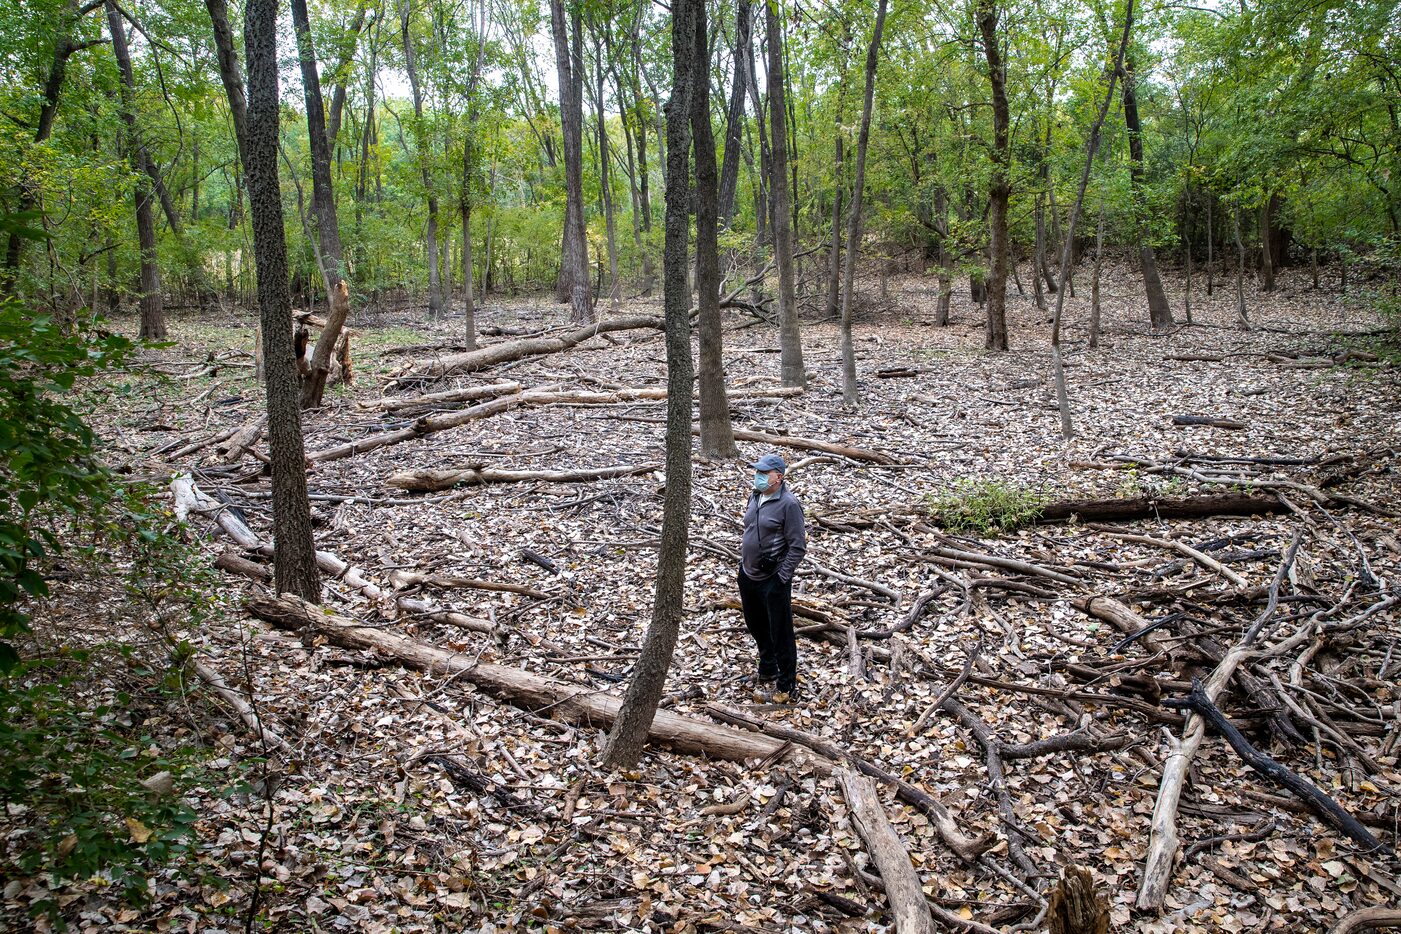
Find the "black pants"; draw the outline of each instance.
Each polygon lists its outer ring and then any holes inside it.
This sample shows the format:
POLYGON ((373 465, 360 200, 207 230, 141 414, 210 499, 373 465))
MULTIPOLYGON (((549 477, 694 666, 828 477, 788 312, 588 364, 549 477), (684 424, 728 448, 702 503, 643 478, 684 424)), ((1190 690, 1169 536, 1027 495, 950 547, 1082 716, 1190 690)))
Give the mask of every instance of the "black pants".
POLYGON ((791 688, 795 685, 797 657, 791 606, 791 582, 785 584, 776 574, 761 580, 750 579, 741 569, 738 574, 739 591, 746 625, 757 645, 759 656, 759 675, 764 678, 777 677, 780 688, 791 688))

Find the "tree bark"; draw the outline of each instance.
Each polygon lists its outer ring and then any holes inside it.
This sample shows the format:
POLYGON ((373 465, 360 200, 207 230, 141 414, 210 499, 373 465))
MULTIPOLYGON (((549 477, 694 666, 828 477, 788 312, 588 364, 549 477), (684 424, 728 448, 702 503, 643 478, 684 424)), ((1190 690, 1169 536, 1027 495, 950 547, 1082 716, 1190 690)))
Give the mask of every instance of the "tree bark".
POLYGON ((986 316, 985 349, 993 351, 1005 351, 1009 348, 1006 318, 1006 291, 1008 252, 1008 206, 1011 189, 1010 113, 1006 89, 1006 73, 997 36, 998 13, 993 0, 979 0, 976 16, 982 38, 992 95, 994 131, 993 170, 989 190, 989 206, 988 215, 990 266, 986 287, 986 316))
POLYGON ((1149 227, 1142 215, 1142 205, 1144 181, 1144 152, 1141 124, 1138 109, 1135 84, 1135 74, 1132 60, 1127 58, 1121 71, 1123 104, 1130 149, 1130 177, 1135 211, 1138 216, 1139 258, 1150 315, 1150 324, 1153 330, 1161 330, 1173 326, 1174 318, 1159 275, 1149 227))
POLYGON ((841 308, 840 345, 842 364, 842 389, 844 406, 854 409, 859 401, 852 333, 852 305, 855 286, 855 273, 862 235, 864 182, 878 58, 887 9, 887 0, 879 0, 876 17, 866 60, 862 118, 857 143, 855 175, 853 183, 841 308))
POLYGON ((412 0, 400 0, 401 37, 405 60, 405 69, 409 78, 415 113, 414 132, 420 176, 425 190, 428 210, 426 236, 429 281, 428 286, 430 319, 437 320, 443 312, 438 232, 439 204, 430 169, 428 156, 430 143, 423 115, 423 96, 410 29, 412 0))
POLYGON ((833 197, 830 251, 828 261, 828 277, 826 303, 826 315, 828 319, 840 321, 841 313, 841 280, 842 270, 841 257, 842 247, 841 222, 843 215, 843 178, 845 158, 844 143, 844 111, 846 82, 843 75, 839 82, 834 131, 833 197))
POLYGON ((1259 232, 1261 244, 1261 292, 1271 292, 1275 290, 1275 280, 1276 258, 1273 254, 1272 217, 1273 210, 1278 196, 1268 195, 1259 208, 1259 232))
MULTIPOLYGON (((723 356, 723 341, 719 303, 720 279, 718 240, 720 198, 716 172, 716 155, 709 105, 709 69, 701 69, 697 74, 691 97, 690 121, 693 141, 696 184, 696 278, 698 313, 699 372, 698 377, 701 457, 709 459, 733 458, 738 456, 729 413, 723 356)), ((695 61, 708 62, 707 28, 704 15, 698 15, 695 30, 695 61)))
POLYGON ((331 176, 331 141, 325 122, 321 90, 306 0, 292 0, 291 5, 306 107, 313 185, 312 209, 316 219, 322 271, 330 308, 324 326, 314 349, 308 371, 302 383, 300 405, 304 408, 318 407, 321 403, 333 353, 349 313, 349 287, 344 281, 344 262, 331 176))
POLYGON ((609 296, 611 312, 617 314, 621 300, 615 215, 609 167, 609 143, 604 105, 605 77, 601 39, 595 36, 595 71, 594 98, 597 126, 597 144, 599 183, 605 218, 607 253, 610 281, 609 296))
POLYGON ((911 864, 910 855, 883 811, 874 781, 859 773, 843 767, 836 774, 854 824, 877 868, 890 903, 895 930, 900 934, 933 934, 935 928, 929 907, 925 900, 921 880, 911 864))
POLYGON ((1239 214, 1239 209, 1235 208, 1232 212, 1233 230, 1237 253, 1237 265, 1235 279, 1235 291, 1238 322, 1242 329, 1248 330, 1250 326, 1246 305, 1244 287, 1244 273, 1246 258, 1245 248, 1242 239, 1239 214))
POLYGON ((562 237, 561 264, 556 290, 556 300, 570 304, 571 320, 581 323, 594 320, 591 295, 582 185, 583 70, 580 15, 576 8, 571 10, 567 20, 563 0, 550 0, 551 26, 559 88, 566 186, 566 210, 562 237))
POLYGON ((1102 203, 1099 209, 1099 216, 1096 231, 1095 255, 1092 272, 1091 293, 1090 331, 1088 342, 1090 348, 1098 347, 1101 334, 1101 279, 1105 217, 1105 210, 1102 203))
POLYGON ((690 299, 687 278, 689 228, 688 193, 690 133, 694 93, 708 94, 708 56, 697 57, 697 32, 704 30, 705 0, 672 0, 672 28, 673 88, 667 107, 668 182, 665 190, 664 297, 668 393, 666 436, 666 483, 656 587, 651 621, 625 697, 609 735, 603 758, 609 767, 635 766, 651 729, 673 656, 683 610, 692 480, 691 441, 692 364, 690 346, 690 299))
MULTIPOLYGON (((279 593, 291 593, 315 602, 320 600, 320 578, 314 550, 306 483, 306 465, 300 419, 298 375, 294 357, 283 214, 277 167, 280 116, 276 38, 277 0, 248 0, 243 31, 249 76, 245 136, 241 146, 253 229, 269 423, 274 533, 275 585, 279 593)), ((221 68, 232 109, 237 109, 236 84, 221 68)), ((227 30, 227 20, 215 24, 216 35, 227 30)), ((211 13, 217 3, 210 0, 211 13)))
POLYGON ((155 187, 149 178, 153 173, 148 152, 141 140, 135 110, 135 90, 134 77, 122 15, 113 0, 106 0, 105 4, 113 50, 121 76, 121 117, 126 130, 128 152, 132 167, 139 177, 135 182, 134 195, 140 258, 140 337, 150 339, 164 339, 167 332, 164 318, 161 280, 157 259, 157 247, 152 205, 155 187))
POLYGON ((772 144, 772 171, 769 182, 773 207, 773 230, 774 252, 779 280, 780 370, 782 385, 792 387, 805 386, 806 379, 795 290, 793 221, 788 176, 788 122, 782 35, 776 0, 764 4, 768 49, 767 74, 772 144))
POLYGON ((939 266, 938 278, 939 294, 936 307, 935 322, 936 326, 945 326, 949 325, 951 299, 953 284, 953 253, 949 246, 950 233, 947 192, 941 184, 935 193, 935 204, 936 222, 939 226, 938 262, 939 266))

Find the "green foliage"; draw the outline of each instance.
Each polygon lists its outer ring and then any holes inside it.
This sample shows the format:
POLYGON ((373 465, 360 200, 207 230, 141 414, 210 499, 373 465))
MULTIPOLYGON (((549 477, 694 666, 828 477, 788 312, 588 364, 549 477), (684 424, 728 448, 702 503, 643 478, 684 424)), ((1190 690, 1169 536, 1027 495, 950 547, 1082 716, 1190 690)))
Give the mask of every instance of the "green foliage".
MULTIPOLYGON (((23 831, 9 836, 0 858, 0 872, 8 876, 50 874, 56 881, 97 876, 122 887, 125 898, 139 902, 144 896, 148 872, 187 851, 191 843, 196 814, 178 792, 197 783, 202 776, 189 750, 161 750, 150 737, 131 731, 128 711, 134 699, 121 691, 99 700, 90 696, 94 666, 118 664, 118 659, 73 652, 43 662, 25 662, 0 682, 0 797, 10 818, 23 823, 23 831), (149 789, 142 782, 169 772, 170 788, 149 789)), ((56 913, 56 905, 43 902, 32 907, 37 912, 56 913)))
POLYGON ((945 528, 953 532, 974 532, 982 535, 1010 532, 1033 523, 1039 515, 1047 498, 1040 492, 1018 484, 998 480, 965 478, 956 481, 945 494, 927 496, 926 505, 931 515, 945 528))
POLYGON ((62 551, 58 533, 63 525, 79 519, 89 523, 125 497, 96 457, 94 433, 69 401, 79 380, 122 366, 133 356, 134 344, 125 338, 102 331, 95 321, 67 329, 48 316, 33 316, 17 300, 0 300, 0 473, 5 479, 0 484, 0 673, 17 663, 17 655, 8 641, 27 627, 27 617, 19 606, 24 599, 46 596, 48 587, 36 564, 62 551))

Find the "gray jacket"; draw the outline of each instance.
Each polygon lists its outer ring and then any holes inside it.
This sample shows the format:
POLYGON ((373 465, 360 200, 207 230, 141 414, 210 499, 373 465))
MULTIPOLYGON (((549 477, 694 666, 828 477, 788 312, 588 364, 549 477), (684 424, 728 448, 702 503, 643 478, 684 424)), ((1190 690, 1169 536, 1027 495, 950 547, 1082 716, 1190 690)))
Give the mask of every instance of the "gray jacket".
POLYGON ((746 510, 740 553, 741 557, 741 568, 746 576, 754 580, 763 580, 775 574, 785 583, 790 583, 796 569, 806 552, 805 526, 802 507, 785 483, 780 488, 779 495, 760 504, 760 495, 756 492, 751 493, 746 510), (756 565, 761 554, 774 555, 780 559, 776 572, 762 573, 756 565))

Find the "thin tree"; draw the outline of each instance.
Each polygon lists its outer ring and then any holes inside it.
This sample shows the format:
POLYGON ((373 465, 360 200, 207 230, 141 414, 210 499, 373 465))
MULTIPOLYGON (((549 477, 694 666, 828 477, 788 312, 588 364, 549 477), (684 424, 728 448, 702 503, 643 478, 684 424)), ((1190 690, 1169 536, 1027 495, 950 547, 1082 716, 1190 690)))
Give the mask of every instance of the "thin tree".
POLYGON ((1099 148, 1101 131, 1114 97, 1116 77, 1120 71, 1131 33, 1133 17, 1133 0, 1127 0, 1124 30, 1109 77, 1108 88, 1089 135, 1084 162, 1075 200, 1070 213, 1061 252, 1056 288, 1056 300, 1052 323, 1051 347, 1054 383, 1056 390, 1062 435, 1067 442, 1074 436, 1070 407, 1061 349, 1061 325, 1067 283, 1070 273, 1075 233, 1093 165, 1099 148))
POLYGON ((1123 82, 1123 105, 1130 150, 1130 176, 1135 212, 1138 216, 1139 257, 1149 310, 1151 327, 1156 331, 1173 326, 1174 318, 1157 269, 1155 252, 1151 242, 1151 232, 1141 209, 1144 184, 1144 149, 1135 86, 1135 74, 1132 60, 1127 57, 1119 72, 1123 82))
POLYGON ((152 339, 163 339, 167 333, 164 317, 161 279, 157 259, 156 235, 152 207, 156 188, 150 177, 154 174, 149 154, 140 138, 136 115, 134 75, 122 16, 115 2, 106 0, 105 5, 113 50, 121 76, 120 111, 126 130, 126 146, 132 168, 139 176, 134 187, 134 195, 140 259, 140 337, 152 339))
POLYGON ((607 257, 610 279, 609 298, 611 311, 617 313, 621 299, 621 286, 619 271, 615 215, 609 164, 610 149, 605 108, 605 72, 601 29, 594 27, 594 81, 591 86, 596 118, 599 183, 605 218, 607 257))
POLYGON ((298 375, 293 352, 291 309, 281 195, 277 171, 279 117, 278 67, 276 41, 278 0, 249 0, 245 13, 244 36, 248 71, 247 98, 232 40, 225 0, 205 0, 213 26, 220 75, 230 106, 247 187, 253 233, 268 410, 274 535, 274 584, 280 594, 290 592, 317 603, 320 599, 320 578, 315 556, 306 483, 306 461, 300 419, 298 375))
POLYGON ((687 280, 689 225, 688 159, 690 148, 689 123, 693 93, 699 93, 697 71, 706 76, 706 56, 696 56, 696 31, 704 16, 704 0, 673 0, 671 25, 673 82, 666 118, 668 181, 665 189, 664 296, 667 371, 666 484, 656 589, 650 625, 628 689, 607 741, 602 760, 609 767, 628 767, 640 759, 665 683, 678 635, 683 606, 691 495, 691 440, 692 368, 690 345, 690 298, 687 280))
POLYGON ((728 229, 733 221, 739 165, 741 157, 741 137, 744 124, 748 69, 747 58, 752 47, 752 0, 738 0, 736 7, 736 35, 733 53, 733 85, 727 111, 723 159, 719 184, 719 212, 721 226, 728 229))
POLYGON ((302 383, 300 403, 304 409, 321 405, 333 352, 349 313, 349 295, 331 176, 331 146, 324 115, 321 89, 306 0, 292 0, 291 6, 304 94, 312 165, 312 212, 315 217, 320 248, 318 256, 330 306, 325 325, 315 346, 308 371, 302 383))
MULTIPOLYGON (((719 297, 721 279, 718 248, 719 208, 722 202, 718 190, 715 143, 710 120, 708 70, 702 69, 695 75, 690 117, 693 141, 696 185, 696 284, 698 295, 698 316, 699 370, 698 377, 701 456, 710 459, 738 457, 738 452, 730 419, 723 361, 723 343, 719 297)), ((696 61, 707 62, 709 52, 705 16, 698 16, 696 27, 696 61)))
POLYGON ((863 110, 857 145, 855 175, 853 185, 841 307, 840 344, 842 367, 843 403, 850 408, 855 408, 859 401, 852 334, 852 304, 855 285, 855 271, 862 235, 863 211, 863 194, 877 64, 887 9, 887 0, 879 0, 876 18, 866 60, 863 110))
POLYGON ((784 387, 803 387, 806 381, 795 287, 793 218, 788 180, 788 133, 787 96, 783 55, 783 38, 777 12, 778 0, 764 2, 767 40, 767 72, 772 162, 769 184, 772 207, 774 255, 779 279, 780 373, 784 387))
POLYGON ((401 35, 406 71, 409 77, 415 115, 414 130, 418 165, 427 200, 428 215, 426 232, 429 281, 429 317, 436 320, 443 311, 438 229, 439 202, 430 167, 429 152, 430 144, 423 114, 423 96, 411 32, 411 0, 400 0, 400 13, 401 35))
POLYGON ((1006 72, 997 35, 998 12, 993 0, 979 0, 976 14, 987 64, 992 96, 994 133, 993 170, 989 188, 988 222, 989 232, 989 273, 985 284, 986 304, 985 349, 993 351, 1006 351, 1009 345, 1006 318, 1006 290, 1008 267, 1008 207, 1011 189, 1010 113, 1006 89, 1006 72))
POLYGON ((473 199, 472 187, 475 146, 479 113, 476 97, 476 91, 480 78, 486 45, 486 29, 487 17, 486 0, 477 0, 473 21, 477 42, 472 67, 465 90, 467 110, 467 130, 463 140, 463 157, 460 188, 460 214, 462 237, 462 256, 464 343, 467 349, 475 349, 477 333, 475 304, 473 247, 470 228, 473 199))
POLYGON ((551 25, 559 87, 566 188, 566 207, 561 250, 561 263, 555 298, 570 305, 572 320, 581 322, 593 320, 582 185, 583 64, 581 46, 581 19, 576 5, 567 20, 562 0, 550 0, 551 25))

